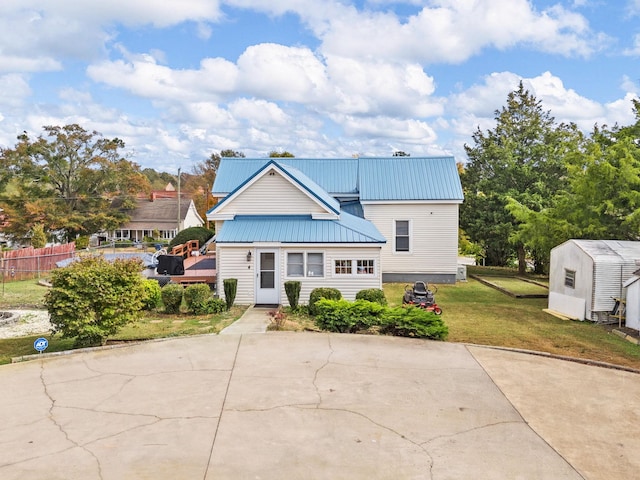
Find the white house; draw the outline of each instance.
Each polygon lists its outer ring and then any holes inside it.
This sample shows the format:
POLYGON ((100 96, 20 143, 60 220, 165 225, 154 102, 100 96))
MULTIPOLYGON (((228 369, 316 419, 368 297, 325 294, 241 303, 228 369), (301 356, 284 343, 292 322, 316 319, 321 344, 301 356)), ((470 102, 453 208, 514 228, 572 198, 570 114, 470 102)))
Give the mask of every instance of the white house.
POLYGON ((222 283, 225 278, 238 278, 237 303, 277 304, 287 302, 283 284, 288 280, 299 280, 303 284, 300 298, 303 303, 313 288, 329 286, 339 289, 345 298, 352 299, 358 291, 367 288, 381 288, 383 281, 427 281, 441 283, 455 283, 457 270, 458 207, 463 198, 457 168, 453 157, 421 158, 394 157, 386 158, 312 159, 262 159, 222 158, 212 192, 220 201, 207 214, 207 219, 215 222, 218 277, 218 292, 223 292, 222 283))
POLYGON ((624 298, 624 284, 639 267, 636 262, 640 261, 640 242, 609 240, 579 240, 571 239, 551 249, 548 308, 574 319, 604 322, 609 320, 609 315, 618 299, 624 298))

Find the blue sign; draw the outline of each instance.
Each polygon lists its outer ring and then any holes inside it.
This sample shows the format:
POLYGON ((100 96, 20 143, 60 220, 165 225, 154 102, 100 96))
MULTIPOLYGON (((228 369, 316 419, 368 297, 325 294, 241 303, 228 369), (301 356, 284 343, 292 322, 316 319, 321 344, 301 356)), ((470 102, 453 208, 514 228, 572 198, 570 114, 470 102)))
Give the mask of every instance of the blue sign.
POLYGON ((42 352, 48 347, 48 341, 45 337, 40 337, 34 341, 34 347, 37 351, 42 352))

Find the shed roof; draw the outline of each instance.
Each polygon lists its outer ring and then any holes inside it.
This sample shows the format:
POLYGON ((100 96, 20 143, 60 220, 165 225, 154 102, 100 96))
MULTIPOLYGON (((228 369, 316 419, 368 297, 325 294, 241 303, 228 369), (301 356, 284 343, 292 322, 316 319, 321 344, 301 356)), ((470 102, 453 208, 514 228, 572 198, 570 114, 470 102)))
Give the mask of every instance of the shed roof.
POLYGON ((596 261, 612 263, 629 262, 640 261, 640 242, 635 241, 613 240, 599 240, 577 239, 572 239, 562 244, 573 243, 585 253, 596 261))
POLYGON ((368 243, 379 244, 386 243, 385 239, 371 222, 341 211, 340 219, 318 220, 306 215, 236 215, 233 221, 224 222, 216 236, 216 243, 220 244, 229 243, 275 242, 288 243, 368 243))

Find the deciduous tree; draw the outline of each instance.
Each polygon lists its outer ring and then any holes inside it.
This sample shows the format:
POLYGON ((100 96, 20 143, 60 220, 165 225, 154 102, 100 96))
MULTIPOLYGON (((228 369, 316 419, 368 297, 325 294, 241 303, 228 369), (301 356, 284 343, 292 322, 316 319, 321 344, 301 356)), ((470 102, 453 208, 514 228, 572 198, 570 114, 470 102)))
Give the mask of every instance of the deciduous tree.
POLYGON ((95 131, 88 132, 77 124, 62 126, 44 126, 45 134, 33 139, 26 133, 20 134, 16 147, 2 151, 2 160, 9 163, 17 179, 17 191, 3 197, 11 221, 6 233, 18 238, 25 238, 36 223, 42 223, 48 233, 56 232, 68 241, 72 240, 79 234, 87 235, 101 231, 115 229, 127 220, 126 214, 112 206, 112 200, 117 197, 130 198, 136 194, 148 190, 149 185, 136 164, 122 157, 121 152, 125 145, 119 138, 107 139, 95 131))

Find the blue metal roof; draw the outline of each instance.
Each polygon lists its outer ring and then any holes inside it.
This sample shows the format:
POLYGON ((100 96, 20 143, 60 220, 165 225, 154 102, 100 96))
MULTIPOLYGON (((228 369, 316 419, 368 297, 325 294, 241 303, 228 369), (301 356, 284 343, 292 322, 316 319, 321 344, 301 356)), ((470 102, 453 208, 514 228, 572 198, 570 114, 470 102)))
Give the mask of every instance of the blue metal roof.
POLYGON ((273 242, 294 243, 386 243, 386 240, 372 223, 364 219, 342 212, 339 219, 327 220, 312 219, 311 216, 301 215, 256 216, 250 215, 238 215, 233 220, 225 221, 216 235, 216 244, 231 243, 273 242))
MULTIPOLYGON (((398 157, 376 158, 362 157, 360 158, 322 159, 278 158, 277 163, 282 167, 290 166, 304 174, 322 189, 334 196, 357 197, 362 201, 393 200, 440 200, 463 201, 463 194, 460 180, 454 157, 398 157)), ((273 159, 222 158, 213 189, 214 195, 219 196, 227 195, 245 182, 273 159)))
POLYGON ((360 158, 359 178, 360 194, 360 201, 370 201, 383 200, 387 201, 414 200, 445 200, 462 201, 464 197, 457 167, 453 157, 392 157, 388 158, 360 158))
POLYGON ((257 159, 235 158, 222 158, 216 177, 212 191, 215 196, 227 195, 270 162, 276 160, 279 165, 292 167, 298 170, 311 179, 327 192, 333 195, 352 195, 357 194, 358 168, 358 158, 333 159, 267 158, 257 159))
POLYGON ((278 168, 289 178, 325 206, 329 210, 336 214, 340 213, 340 203, 312 180, 303 173, 297 169, 288 165, 283 165, 272 159, 266 163, 257 171, 253 173, 239 184, 225 197, 206 213, 212 213, 219 209, 231 198, 249 182, 254 178, 263 172, 269 170, 272 166, 278 168))

